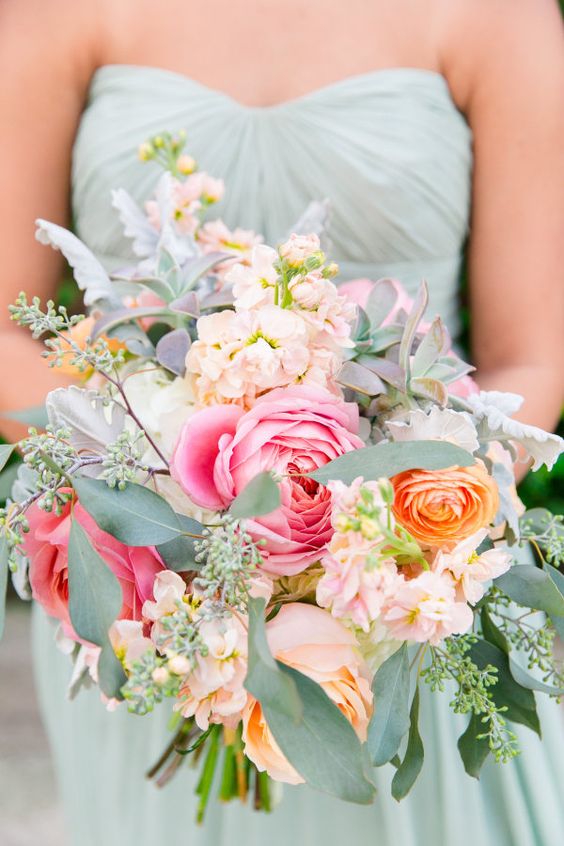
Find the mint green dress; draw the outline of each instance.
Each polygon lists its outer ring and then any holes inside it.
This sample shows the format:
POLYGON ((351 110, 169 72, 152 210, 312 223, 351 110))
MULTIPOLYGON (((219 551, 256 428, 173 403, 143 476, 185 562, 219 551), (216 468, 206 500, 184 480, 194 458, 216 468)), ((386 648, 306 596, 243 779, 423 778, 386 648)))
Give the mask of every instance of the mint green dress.
MULTIPOLYGON (((176 73, 145 67, 105 66, 95 74, 75 146, 73 169, 73 207, 78 233, 110 268, 127 262, 131 249, 111 208, 110 190, 123 185, 139 202, 149 196, 159 171, 136 160, 136 146, 148 136, 163 130, 187 129, 189 150, 205 170, 226 180, 227 191, 218 211, 228 225, 254 228, 275 244, 313 199, 331 200, 331 257, 340 263, 343 278, 395 276, 413 293, 422 278, 429 280, 432 313, 441 313, 455 337, 458 329, 458 284, 462 246, 468 230, 472 160, 472 132, 452 101, 445 78, 435 73, 416 69, 392 69, 355 76, 277 106, 253 109, 176 73)), ((518 846, 559 846, 564 840, 562 719, 558 707, 538 697, 544 732, 544 744, 529 730, 518 728, 523 755, 507 766, 486 765, 479 783, 465 775, 455 744, 466 722, 451 715, 447 697, 423 691, 421 731, 425 745, 425 766, 413 792, 399 805, 390 797, 391 766, 376 771, 377 799, 369 808, 346 804, 305 787, 285 787, 281 803, 271 815, 257 814, 237 804, 211 804, 203 827, 194 825, 194 772, 187 767, 161 792, 143 777, 169 740, 167 705, 146 718, 106 712, 95 690, 82 691, 72 704, 64 696, 71 669, 67 657, 58 653, 53 642, 54 626, 40 613, 35 613, 34 638, 38 691, 51 744, 72 846, 280 846, 295 842, 307 846, 518 846)))

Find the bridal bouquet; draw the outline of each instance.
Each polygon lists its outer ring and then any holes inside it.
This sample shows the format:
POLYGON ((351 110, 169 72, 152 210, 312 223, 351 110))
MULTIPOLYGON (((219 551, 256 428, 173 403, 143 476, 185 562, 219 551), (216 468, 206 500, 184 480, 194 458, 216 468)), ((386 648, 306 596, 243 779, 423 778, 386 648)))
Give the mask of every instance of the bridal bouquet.
POLYGON ((222 196, 223 183, 202 172, 183 150, 184 137, 162 134, 140 147, 141 158, 164 166, 154 197, 141 209, 123 189, 112 199, 136 256, 135 264, 110 275, 77 237, 53 224, 38 220, 37 238, 64 253, 84 294, 88 317, 19 295, 11 318, 44 340, 47 363, 75 376, 75 383, 46 397, 47 424, 17 444, 0 447, 3 464, 15 448, 24 456, 11 499, 0 513, 0 559, 22 595, 31 595, 58 623, 57 642, 75 663, 68 693, 95 682, 107 707, 143 715, 169 699, 174 737, 150 773, 163 785, 186 760, 200 767, 198 817, 202 819, 213 786, 223 800, 251 795, 256 808, 270 809, 272 781, 309 784, 344 800, 368 804, 373 798, 372 768, 391 763, 391 791, 398 801, 408 793, 423 766, 423 742, 417 726, 422 684, 450 697, 453 710, 469 716, 458 746, 466 772, 476 777, 488 755, 505 762, 518 753, 514 722, 540 732, 534 690, 558 698, 564 679, 551 655, 555 631, 564 634, 564 531, 561 519, 543 510, 525 513, 515 493, 511 464, 518 459, 551 467, 562 449, 562 439, 512 419, 522 400, 514 394, 478 391, 439 317, 426 324, 427 287, 412 302, 398 282, 357 280, 336 286, 337 266, 326 258, 323 236, 324 205, 314 204, 279 246, 266 246, 259 235, 207 219, 209 207, 222 196))

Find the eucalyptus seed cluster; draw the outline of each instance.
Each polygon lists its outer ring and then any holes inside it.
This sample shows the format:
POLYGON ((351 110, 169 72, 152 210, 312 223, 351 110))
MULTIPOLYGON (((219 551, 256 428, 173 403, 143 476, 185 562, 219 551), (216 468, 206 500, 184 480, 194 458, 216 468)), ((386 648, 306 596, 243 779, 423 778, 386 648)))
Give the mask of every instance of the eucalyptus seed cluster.
POLYGON ((23 455, 23 462, 36 473, 35 490, 39 497, 37 501, 38 507, 46 511, 54 511, 60 515, 63 505, 70 499, 70 493, 58 489, 63 485, 70 486, 69 475, 80 460, 76 451, 70 440, 71 436, 71 431, 63 427, 54 427, 49 424, 44 432, 40 433, 34 428, 28 429, 28 437, 20 442, 20 448, 23 455))
POLYGON ((165 698, 176 697, 180 691, 181 677, 169 672, 167 668, 167 659, 160 656, 149 650, 138 659, 132 663, 128 673, 128 678, 121 691, 130 712, 142 716, 152 711, 156 705, 165 698))
POLYGON ((206 603, 203 611, 208 617, 221 616, 230 613, 229 608, 233 608, 244 612, 247 607, 251 578, 263 560, 257 545, 242 527, 240 522, 229 515, 223 515, 219 526, 207 531, 204 539, 195 542, 196 552, 196 561, 202 565, 194 584, 211 603, 206 603))
POLYGON ((471 713, 480 718, 485 730, 478 736, 478 740, 485 739, 497 762, 507 762, 519 753, 516 735, 508 727, 504 714, 507 707, 496 705, 490 689, 498 682, 497 668, 489 664, 480 669, 467 653, 478 638, 472 633, 455 637, 446 638, 441 647, 431 647, 431 664, 421 671, 421 676, 430 686, 433 691, 444 691, 446 682, 453 681, 456 685, 454 697, 450 704, 455 713, 464 714, 471 713))
POLYGON ((546 561, 556 567, 564 564, 564 515, 554 515, 546 511, 542 524, 542 528, 539 532, 539 527, 534 525, 534 521, 526 518, 520 523, 521 539, 531 541, 541 550, 546 561))
POLYGON ((46 349, 41 355, 48 360, 49 367, 57 367, 67 363, 83 372, 93 370, 107 375, 111 373, 117 365, 123 364, 125 355, 122 349, 113 354, 105 338, 92 339, 83 348, 72 339, 69 331, 78 323, 84 319, 84 315, 69 316, 65 307, 61 306, 56 309, 52 300, 47 301, 45 311, 41 307, 39 298, 35 297, 28 304, 26 295, 22 292, 18 297, 15 304, 10 306, 11 317, 18 325, 29 327, 34 338, 38 338, 48 333, 52 336, 44 341, 46 349))
POLYGON ((103 460, 101 478, 105 479, 109 487, 124 490, 127 483, 135 481, 139 472, 149 472, 151 468, 142 461, 142 450, 140 446, 144 439, 144 432, 140 430, 133 432, 125 430, 118 437, 116 441, 106 446, 106 455, 103 460))

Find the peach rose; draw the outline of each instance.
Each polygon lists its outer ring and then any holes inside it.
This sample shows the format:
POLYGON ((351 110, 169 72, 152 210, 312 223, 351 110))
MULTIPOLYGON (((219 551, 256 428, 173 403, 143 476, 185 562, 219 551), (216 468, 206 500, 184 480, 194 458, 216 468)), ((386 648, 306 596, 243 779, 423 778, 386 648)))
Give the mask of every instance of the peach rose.
POLYGON ((478 462, 470 467, 454 467, 431 471, 414 469, 396 475, 391 479, 394 489, 393 512, 398 522, 403 526, 425 547, 439 547, 448 550, 480 529, 490 525, 498 509, 499 497, 496 483, 488 474, 483 463, 478 462))
MULTIPOLYGON (((315 606, 302 603, 292 603, 282 607, 278 614, 266 625, 267 640, 272 653, 277 659, 316 681, 347 718, 361 740, 365 740, 372 709, 372 695, 354 635, 327 612, 315 606)), ((268 727, 259 702, 250 696, 243 714, 243 737, 246 755, 252 760, 260 771, 266 771, 277 780, 293 784, 302 783, 303 779, 286 759, 268 727)))

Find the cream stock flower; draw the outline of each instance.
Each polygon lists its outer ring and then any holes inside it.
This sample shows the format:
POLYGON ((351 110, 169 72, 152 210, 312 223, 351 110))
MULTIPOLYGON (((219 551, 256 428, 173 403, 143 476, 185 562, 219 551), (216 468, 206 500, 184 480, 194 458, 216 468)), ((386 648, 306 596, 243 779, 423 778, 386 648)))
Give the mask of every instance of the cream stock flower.
POLYGON ((299 380, 308 368, 310 358, 306 326, 298 314, 268 304, 254 311, 224 311, 200 318, 198 322, 198 339, 189 350, 186 361, 187 373, 197 399, 203 405, 232 402, 247 406, 258 396, 268 390, 289 385, 299 380))
POLYGON ((279 251, 280 256, 285 259, 290 267, 296 267, 302 264, 308 258, 316 253, 320 252, 320 242, 319 238, 316 234, 300 235, 293 233, 287 241, 280 246, 279 251))
POLYGON ((439 551, 433 563, 433 570, 439 573, 447 572, 451 575, 455 583, 457 592, 457 598, 474 604, 479 601, 485 592, 488 582, 510 569, 512 557, 510 553, 504 549, 494 548, 477 555, 476 549, 489 533, 485 528, 460 543, 449 552, 439 551))

